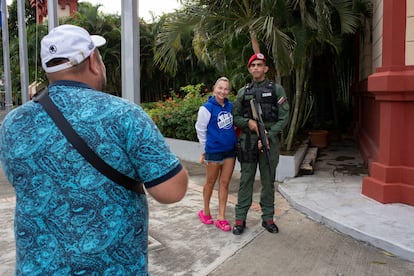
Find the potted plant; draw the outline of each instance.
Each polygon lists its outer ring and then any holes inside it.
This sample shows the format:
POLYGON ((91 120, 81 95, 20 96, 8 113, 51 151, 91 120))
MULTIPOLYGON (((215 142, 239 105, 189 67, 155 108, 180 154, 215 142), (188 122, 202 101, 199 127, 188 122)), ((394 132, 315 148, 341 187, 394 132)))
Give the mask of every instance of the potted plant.
POLYGON ((310 144, 311 146, 315 146, 319 148, 325 148, 328 144, 328 136, 329 132, 326 130, 312 130, 310 131, 309 132, 310 144))

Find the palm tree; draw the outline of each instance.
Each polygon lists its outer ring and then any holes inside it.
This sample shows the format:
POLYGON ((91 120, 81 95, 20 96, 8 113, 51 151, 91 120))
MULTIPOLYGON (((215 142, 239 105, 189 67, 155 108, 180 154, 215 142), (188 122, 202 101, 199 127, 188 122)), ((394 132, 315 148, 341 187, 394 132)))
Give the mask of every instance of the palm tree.
POLYGON ((79 3, 78 12, 73 17, 69 17, 62 19, 61 24, 72 24, 81 26, 87 30, 92 34, 103 34, 107 41, 105 46, 100 49, 101 54, 105 63, 107 71, 107 91, 112 94, 119 96, 122 96, 121 74, 121 20, 120 15, 114 14, 104 14, 98 11, 100 4, 94 5, 86 2, 79 3))
MULTIPOLYGON (((262 32, 255 32, 261 19, 265 21, 259 11, 269 11, 271 6, 276 6, 274 1, 245 1, 241 0, 231 1, 190 1, 185 1, 184 8, 177 12, 176 16, 165 23, 158 37, 156 47, 156 57, 155 61, 164 70, 175 73, 177 69, 177 56, 181 50, 181 37, 184 32, 192 32, 194 37, 193 42, 194 52, 198 59, 208 65, 214 65, 219 72, 226 73, 231 77, 233 85, 240 86, 245 83, 248 77, 245 67, 245 61, 251 54, 251 44, 255 46, 255 51, 259 51, 259 44, 255 33, 262 37, 262 32)), ((275 40, 273 49, 279 54, 279 64, 286 65, 285 59, 289 59, 289 52, 285 50, 290 42, 287 36, 282 39, 275 40), (279 44, 286 44, 284 47, 279 44)), ((276 62, 271 71, 275 72, 276 62)), ((267 49, 263 49, 265 54, 267 49)))
POLYGON ((269 0, 256 1, 252 0, 221 0, 213 1, 205 0, 195 1, 187 0, 176 21, 167 22, 163 31, 159 36, 156 50, 159 54, 157 61, 164 69, 174 71, 176 67, 176 56, 180 49, 177 45, 181 34, 180 29, 184 27, 192 29, 194 33, 194 48, 198 58, 208 64, 215 64, 219 71, 236 61, 240 66, 233 66, 241 70, 235 76, 235 80, 240 80, 240 76, 244 77, 245 82, 247 78, 241 72, 245 71, 245 61, 251 54, 249 48, 256 52, 262 47, 261 51, 268 55, 273 62, 271 69, 275 79, 279 81, 281 77, 288 75, 293 80, 295 93, 291 96, 292 100, 291 118, 286 142, 287 150, 291 150, 297 132, 304 118, 305 100, 304 94, 307 90, 309 74, 314 56, 326 49, 339 54, 343 34, 354 33, 358 26, 358 14, 353 11, 353 4, 364 0, 269 0), (233 45, 234 41, 244 41, 235 49, 229 49, 227 45, 233 45))
POLYGON ((340 51, 341 42, 344 34, 354 33, 358 26, 358 19, 357 14, 353 12, 352 1, 341 0, 331 1, 326 0, 322 1, 288 0, 291 11, 297 13, 289 29, 289 34, 296 42, 293 51, 293 70, 295 78, 295 98, 292 104, 293 111, 287 138, 287 149, 289 150, 293 147, 294 138, 299 128, 303 114, 304 93, 307 93, 307 81, 311 71, 312 67, 313 58, 324 50, 332 51, 337 55, 340 51))

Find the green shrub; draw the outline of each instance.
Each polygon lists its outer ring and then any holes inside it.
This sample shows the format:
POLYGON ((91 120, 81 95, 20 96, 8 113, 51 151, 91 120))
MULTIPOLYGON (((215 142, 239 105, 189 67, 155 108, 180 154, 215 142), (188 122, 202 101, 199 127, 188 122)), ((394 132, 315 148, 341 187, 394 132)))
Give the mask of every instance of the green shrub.
POLYGON ((152 103, 143 104, 142 106, 144 109, 150 116, 165 137, 193 141, 198 141, 195 129, 195 125, 199 107, 204 103, 211 92, 205 90, 206 94, 202 93, 203 84, 196 85, 190 85, 180 88, 185 96, 181 97, 173 93, 163 101, 152 103))
MULTIPOLYGON (((204 84, 199 84, 197 85, 188 85, 181 88, 181 93, 184 97, 181 97, 173 92, 163 101, 140 104, 156 124, 160 131, 165 137, 198 142, 195 125, 199 108, 207 99, 212 93, 212 92, 205 88, 204 84)), ((230 101, 234 101, 235 96, 230 93, 229 98, 230 101)))

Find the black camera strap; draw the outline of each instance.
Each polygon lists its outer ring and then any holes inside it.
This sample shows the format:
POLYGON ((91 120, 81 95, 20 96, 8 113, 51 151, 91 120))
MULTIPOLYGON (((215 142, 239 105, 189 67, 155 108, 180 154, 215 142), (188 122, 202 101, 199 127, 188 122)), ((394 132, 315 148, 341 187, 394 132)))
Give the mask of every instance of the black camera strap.
POLYGON ((40 103, 55 123, 68 140, 83 157, 94 167, 104 175, 113 181, 126 188, 140 194, 146 194, 143 188, 143 184, 121 173, 108 164, 98 156, 76 132, 65 118, 61 112, 49 97, 47 88, 37 93, 33 98, 34 101, 40 103))

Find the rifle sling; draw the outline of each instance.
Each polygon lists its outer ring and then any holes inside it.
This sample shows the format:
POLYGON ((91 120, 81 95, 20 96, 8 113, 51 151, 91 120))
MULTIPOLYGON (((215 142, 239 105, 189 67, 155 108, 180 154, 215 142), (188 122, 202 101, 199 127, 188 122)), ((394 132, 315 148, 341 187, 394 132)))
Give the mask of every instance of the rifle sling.
POLYGON ((58 127, 67 139, 86 160, 101 173, 113 181, 122 186, 139 194, 146 194, 143 188, 143 184, 121 173, 108 164, 98 156, 76 132, 57 107, 49 97, 47 89, 38 93, 37 93, 33 100, 40 103, 58 127))

